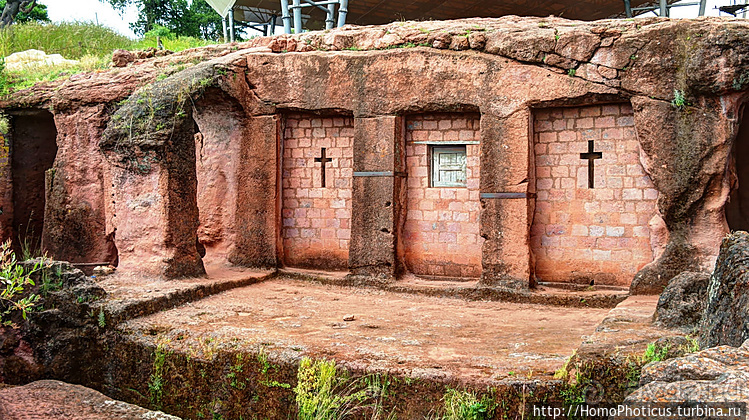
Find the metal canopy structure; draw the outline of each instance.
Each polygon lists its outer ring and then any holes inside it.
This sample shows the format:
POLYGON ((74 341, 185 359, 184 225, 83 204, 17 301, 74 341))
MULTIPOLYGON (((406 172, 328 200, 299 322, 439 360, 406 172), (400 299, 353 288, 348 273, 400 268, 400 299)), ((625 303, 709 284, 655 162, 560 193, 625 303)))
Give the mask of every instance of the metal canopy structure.
POLYGON ((285 33, 292 33, 292 20, 295 34, 304 29, 320 29, 341 26, 345 23, 360 25, 384 24, 400 20, 444 20, 474 17, 499 17, 507 15, 532 16, 554 16, 579 20, 593 20, 609 18, 617 16, 628 17, 653 10, 662 16, 668 16, 670 8, 689 5, 700 5, 700 15, 704 14, 706 0, 697 0, 693 3, 681 3, 673 4, 676 0, 505 0, 488 1, 484 0, 404 0, 399 1, 377 0, 206 0, 221 16, 235 14, 234 19, 245 21, 257 22, 264 27, 266 35, 272 33, 268 28, 275 27, 277 17, 283 17, 285 33), (249 20, 248 16, 259 13, 264 17, 259 20, 249 20))

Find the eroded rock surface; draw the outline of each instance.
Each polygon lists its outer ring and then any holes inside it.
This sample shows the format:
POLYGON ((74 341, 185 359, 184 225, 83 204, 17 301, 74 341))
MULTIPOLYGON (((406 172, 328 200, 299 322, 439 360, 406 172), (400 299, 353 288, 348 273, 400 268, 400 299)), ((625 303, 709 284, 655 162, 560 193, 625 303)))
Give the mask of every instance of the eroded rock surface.
POLYGON ((699 323, 705 308, 708 282, 710 278, 710 274, 702 272, 684 272, 673 278, 660 296, 655 316, 655 322, 665 327, 678 328, 683 328, 687 330, 693 330, 699 323))
POLYGON ((708 349, 686 356, 646 365, 643 369, 640 383, 641 387, 626 398, 624 403, 651 402, 749 402, 749 339, 740 347, 720 346, 708 349))
POLYGON ((22 386, 0 389, 0 418, 7 420, 40 419, 51 420, 99 420, 103 419, 114 420, 179 420, 179 418, 156 411, 149 410, 127 403, 109 398, 97 391, 80 385, 75 385, 53 380, 41 380, 22 386))
MULTIPOLYGON (((65 378, 70 381, 81 382, 83 378, 89 377, 96 366, 89 361, 102 357, 101 349, 94 345, 102 337, 102 329, 107 319, 99 315, 100 300, 106 293, 81 271, 63 262, 47 262, 46 281, 41 278, 41 271, 33 276, 36 286, 33 291, 42 297, 35 312, 28 313, 28 321, 22 321, 20 314, 15 313, 15 326, 0 327, 0 383, 21 384, 46 377, 65 378)), ((26 263, 33 265, 34 260, 26 263)))
POLYGON ((724 238, 720 250, 719 258, 709 284, 706 307, 700 325, 702 347, 708 347, 722 345, 738 346, 749 338, 749 273, 749 232, 738 231, 724 238))

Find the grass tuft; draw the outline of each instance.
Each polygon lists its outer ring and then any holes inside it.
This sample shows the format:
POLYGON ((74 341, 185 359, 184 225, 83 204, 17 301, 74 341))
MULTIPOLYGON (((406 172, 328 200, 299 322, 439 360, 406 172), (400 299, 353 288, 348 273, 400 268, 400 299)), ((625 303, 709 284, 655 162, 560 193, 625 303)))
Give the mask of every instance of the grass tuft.
POLYGON ((448 389, 443 398, 445 412, 441 420, 481 420, 493 418, 494 414, 495 404, 488 396, 483 396, 480 400, 473 391, 466 390, 448 389))

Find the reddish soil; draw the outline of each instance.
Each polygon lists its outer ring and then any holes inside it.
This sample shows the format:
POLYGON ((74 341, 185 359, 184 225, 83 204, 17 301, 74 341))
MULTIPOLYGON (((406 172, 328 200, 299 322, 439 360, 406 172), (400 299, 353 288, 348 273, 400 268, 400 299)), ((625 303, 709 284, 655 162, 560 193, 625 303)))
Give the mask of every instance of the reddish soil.
POLYGON ((205 358, 228 346, 256 349, 263 346, 269 353, 295 357, 307 356, 333 359, 355 369, 381 369, 417 377, 456 377, 470 381, 494 380, 516 376, 533 377, 551 375, 595 329, 608 313, 610 309, 572 308, 501 302, 473 301, 396 293, 378 290, 349 288, 278 278, 216 295, 177 308, 127 322, 120 329, 160 336, 160 340, 169 340, 171 346, 205 358))

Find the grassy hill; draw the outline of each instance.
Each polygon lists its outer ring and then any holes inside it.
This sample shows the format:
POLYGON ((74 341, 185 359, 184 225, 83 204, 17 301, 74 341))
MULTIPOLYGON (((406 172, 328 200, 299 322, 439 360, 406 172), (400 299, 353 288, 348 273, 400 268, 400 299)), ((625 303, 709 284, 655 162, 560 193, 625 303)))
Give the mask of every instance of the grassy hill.
POLYGON ((147 33, 143 39, 133 40, 119 34, 110 28, 88 22, 37 23, 15 24, 0 32, 0 96, 7 95, 10 91, 21 89, 42 81, 47 81, 79 72, 106 69, 111 61, 111 54, 115 49, 137 50, 157 46, 156 33, 160 34, 164 48, 175 51, 211 44, 215 42, 189 37, 176 37, 164 32, 163 28, 147 33), (2 58, 16 52, 24 51, 29 49, 41 50, 49 54, 59 54, 68 59, 80 60, 80 64, 76 65, 39 67, 32 70, 16 71, 8 71, 3 68, 2 58))

